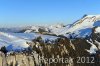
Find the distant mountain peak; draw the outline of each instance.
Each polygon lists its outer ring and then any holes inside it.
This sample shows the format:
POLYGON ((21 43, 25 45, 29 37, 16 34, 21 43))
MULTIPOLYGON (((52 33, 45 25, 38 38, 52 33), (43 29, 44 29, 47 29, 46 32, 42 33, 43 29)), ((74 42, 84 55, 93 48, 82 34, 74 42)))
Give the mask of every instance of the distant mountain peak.
POLYGON ((84 37, 82 36, 86 37, 84 36, 89 35, 92 33, 92 29, 95 27, 100 27, 100 15, 89 15, 85 14, 83 17, 74 23, 73 24, 65 25, 62 23, 58 23, 51 25, 39 25, 41 26, 37 25, 29 26, 22 28, 19 29, 19 28, 14 29, 16 28, 9 29, 3 28, 5 29, 1 28, 0 27, 0 31, 5 32, 12 32, 27 33, 35 33, 33 32, 42 34, 57 35, 62 35, 67 37, 71 35, 76 36, 77 35, 79 37, 84 37))

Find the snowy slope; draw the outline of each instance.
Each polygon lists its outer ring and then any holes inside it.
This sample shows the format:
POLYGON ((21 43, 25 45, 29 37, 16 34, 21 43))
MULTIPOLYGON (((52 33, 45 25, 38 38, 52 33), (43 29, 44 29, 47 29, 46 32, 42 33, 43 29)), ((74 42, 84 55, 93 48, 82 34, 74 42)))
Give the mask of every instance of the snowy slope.
POLYGON ((92 29, 95 27, 100 26, 100 15, 88 15, 84 17, 73 24, 66 32, 67 33, 73 34, 73 33, 75 34, 71 36, 73 36, 76 37, 74 36, 79 37, 86 37, 87 35, 90 36, 92 32, 92 29))
POLYGON ((65 33, 70 27, 72 25, 68 24, 70 25, 65 25, 65 26, 61 24, 56 24, 58 25, 51 25, 49 28, 52 34, 61 35, 65 33))
POLYGON ((100 27, 98 27, 95 29, 95 33, 100 33, 100 27))
POLYGON ((23 49, 28 47, 30 45, 26 44, 26 40, 21 39, 15 36, 8 34, 9 33, 0 32, 0 47, 4 46, 8 48, 6 49, 9 51, 16 51, 23 50, 23 49))
POLYGON ((47 35, 45 35, 34 33, 8 33, 15 36, 16 36, 25 40, 29 40, 30 41, 37 38, 37 37, 41 37, 43 41, 50 40, 48 41, 56 40, 58 37, 59 39, 59 37, 47 35))
POLYGON ((95 26, 100 26, 100 22, 99 24, 100 19, 100 15, 90 15, 86 16, 81 19, 74 24, 72 26, 69 30, 66 31, 68 32, 72 32, 76 30, 87 28, 93 28, 95 26))
POLYGON ((10 51, 19 51, 29 47, 29 45, 25 42, 32 41, 34 39, 35 39, 40 36, 41 36, 42 40, 44 41, 48 40, 51 41, 57 39, 58 37, 47 35, 38 34, 34 33, 8 33, 0 32, 0 48, 4 46, 6 46, 7 50, 10 51))
POLYGON ((43 29, 45 31, 50 34, 54 34, 59 35, 64 34, 62 32, 66 31, 70 26, 71 25, 66 25, 66 26, 62 24, 53 24, 55 25, 42 26, 32 26, 24 32, 26 33, 39 32, 39 29, 43 29))
POLYGON ((66 26, 65 27, 61 27, 57 28, 53 26, 48 28, 51 29, 51 33, 58 35, 63 35, 67 37, 71 36, 70 35, 74 38, 79 37, 83 37, 83 38, 87 36, 90 36, 94 27, 96 27, 100 26, 100 15, 86 15, 74 23, 66 26))

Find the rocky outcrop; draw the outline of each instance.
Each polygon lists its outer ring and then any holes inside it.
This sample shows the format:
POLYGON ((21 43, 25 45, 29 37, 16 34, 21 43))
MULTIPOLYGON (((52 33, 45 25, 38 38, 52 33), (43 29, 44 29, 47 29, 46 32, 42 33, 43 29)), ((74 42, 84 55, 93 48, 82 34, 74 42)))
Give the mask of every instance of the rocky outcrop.
POLYGON ((89 43, 87 43, 85 39, 76 39, 70 40, 66 38, 60 38, 56 40, 55 39, 55 44, 44 43, 43 41, 38 41, 40 40, 36 41, 37 40, 33 41, 35 43, 31 43, 29 48, 27 48, 29 49, 21 52, 15 52, 17 53, 13 52, 8 54, 8 53, 6 54, 2 52, 0 52, 0 66, 99 66, 98 60, 97 62, 94 62, 98 59, 96 58, 99 58, 97 54, 95 55, 90 55, 86 50, 86 49, 90 49, 90 47, 89 43), (88 64, 87 61, 89 60, 90 60, 88 64), (87 59, 88 58, 90 59, 87 59), (93 62, 95 63, 92 63, 93 62))
POLYGON ((5 54, 4 53, 0 53, 0 66, 35 66, 34 59, 34 57, 25 55, 26 54, 20 54, 22 53, 18 54, 5 56, 5 54))

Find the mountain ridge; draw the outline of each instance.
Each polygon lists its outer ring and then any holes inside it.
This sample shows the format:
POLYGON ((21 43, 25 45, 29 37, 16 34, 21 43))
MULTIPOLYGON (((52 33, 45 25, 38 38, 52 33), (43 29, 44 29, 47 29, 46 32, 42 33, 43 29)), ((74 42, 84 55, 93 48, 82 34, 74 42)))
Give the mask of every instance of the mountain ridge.
POLYGON ((94 15, 90 15, 88 16, 86 15, 74 23, 72 24, 67 25, 61 24, 52 25, 48 26, 28 26, 20 28, 19 27, 13 28, 0 28, 0 66, 36 66, 56 66, 100 66, 100 64, 98 64, 100 57, 100 23, 99 16, 94 17, 94 15), (64 58, 74 58, 74 60, 70 59, 66 60, 68 61, 72 61, 72 63, 70 62, 66 63, 62 63, 56 62, 58 63, 53 63, 46 62, 45 58, 56 58, 58 59, 63 57, 64 58), (95 63, 76 63, 77 61, 76 62, 77 57, 87 58, 87 57, 89 58, 93 57, 94 61, 93 62, 95 63), (38 58, 41 58, 41 56, 44 61, 43 62, 38 58))

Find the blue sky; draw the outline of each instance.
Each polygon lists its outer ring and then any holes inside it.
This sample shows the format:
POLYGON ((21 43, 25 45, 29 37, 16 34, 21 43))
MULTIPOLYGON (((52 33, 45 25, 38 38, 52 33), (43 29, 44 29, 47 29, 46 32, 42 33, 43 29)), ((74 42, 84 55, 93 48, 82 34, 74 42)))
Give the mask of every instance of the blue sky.
POLYGON ((100 14, 100 0, 0 0, 0 26, 16 26, 31 25, 35 24, 39 25, 44 24, 52 24, 61 23, 68 24, 72 23, 83 16, 85 14, 100 14))

